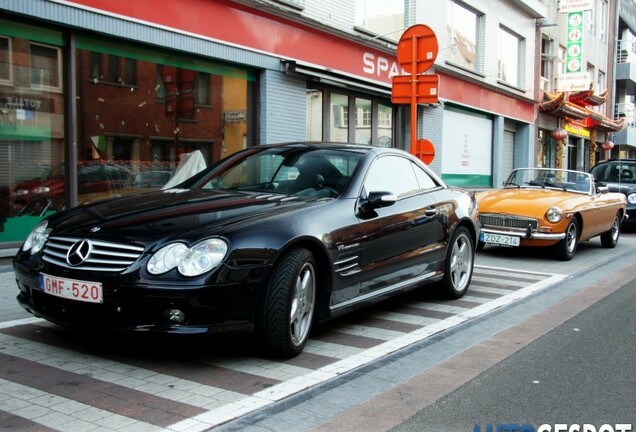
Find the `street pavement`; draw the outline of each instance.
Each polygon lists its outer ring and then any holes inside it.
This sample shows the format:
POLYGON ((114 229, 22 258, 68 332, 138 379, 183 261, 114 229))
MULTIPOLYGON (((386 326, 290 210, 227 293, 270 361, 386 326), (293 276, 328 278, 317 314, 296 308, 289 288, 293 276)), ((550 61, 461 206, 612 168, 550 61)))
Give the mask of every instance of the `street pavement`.
MULTIPOLYGON (((636 376, 634 369, 636 354, 636 281, 631 281, 587 308, 469 382, 423 409, 391 430, 395 432, 452 431, 473 431, 476 424, 484 432, 489 424, 495 429, 496 425, 532 425, 536 428, 544 424, 591 425, 598 431, 602 425, 630 425, 631 431, 636 423, 636 376)), ((569 300, 570 311, 558 310, 561 314, 579 310, 575 303, 603 295, 604 286, 600 285, 589 292, 577 295, 569 300)), ((523 329, 509 329, 506 337, 512 337, 515 332, 527 330, 525 325, 523 329)), ((502 334, 490 341, 505 341, 502 334)), ((541 313, 535 320, 546 318, 541 313)), ((524 337, 518 333, 515 338, 524 337)))
MULTIPOLYGON (((369 349, 347 348, 361 356, 369 356, 368 360, 333 374, 324 373, 330 366, 320 367, 307 375, 326 377, 266 403, 262 399, 241 396, 235 392, 224 392, 226 401, 217 400, 211 411, 159 429, 119 416, 75 423, 83 428, 60 427, 59 430, 118 430, 116 420, 131 430, 203 431, 206 423, 201 420, 236 408, 236 402, 257 404, 220 422, 208 422, 214 430, 269 431, 296 431, 381 430, 418 425, 418 413, 422 412, 524 347, 633 279, 631 268, 636 260, 636 234, 623 234, 616 249, 602 249, 598 239, 581 244, 576 257, 568 263, 556 261, 540 250, 526 250, 486 247, 476 258, 476 277, 471 287, 476 295, 490 295, 494 300, 483 304, 486 308, 483 314, 471 314, 477 307, 442 321, 454 323, 434 332, 416 330, 411 332, 429 335, 372 357, 371 353, 396 342, 390 341, 369 349), (501 298, 499 293, 518 285, 518 289, 501 298)), ((57 390, 68 382, 80 383, 89 376, 109 381, 115 378, 120 386, 134 385, 134 389, 149 388, 166 398, 175 393, 190 411, 197 400, 188 388, 171 389, 175 384, 157 382, 184 375, 187 379, 173 382, 192 385, 198 380, 192 366, 220 375, 220 381, 231 370, 243 371, 240 379, 245 381, 267 369, 278 368, 291 376, 295 369, 302 373, 301 359, 278 365, 259 359, 245 358, 245 352, 228 350, 224 360, 215 360, 215 370, 201 363, 185 364, 190 370, 163 367, 164 374, 150 375, 152 354, 140 353, 135 360, 135 351, 122 353, 114 343, 115 357, 124 364, 119 365, 89 356, 106 350, 64 339, 64 335, 35 320, 18 306, 15 300, 16 290, 11 267, 0 265, 0 331, 4 332, 2 350, 19 364, 19 356, 34 356, 24 364, 37 372, 39 363, 61 347, 78 349, 77 353, 60 353, 48 360, 56 369, 76 367, 80 368, 39 391, 32 391, 33 404, 39 411, 16 405, 16 399, 0 390, 0 426, 2 426, 2 406, 13 405, 13 413, 29 418, 41 425, 44 418, 64 422, 62 415, 43 414, 42 401, 51 389, 57 390), (261 372, 247 367, 259 361, 261 372), (125 378, 125 373, 146 375, 125 378), (144 363, 141 368, 132 368, 137 363, 144 363)), ((493 423, 499 419, 482 417, 476 413, 474 422, 493 423)), ((367 322, 356 317, 348 330, 354 330, 367 322)), ((345 363, 353 356, 340 352, 342 360, 333 365, 345 363)), ((74 403, 78 413, 89 411, 85 405, 74 403)), ((13 381, 17 379, 13 369, 4 377, 13 381)), ((13 385, 27 391, 21 403, 28 403, 28 388, 13 385)), ((71 401, 67 399, 58 406, 71 407, 71 401)), ((283 382, 269 389, 283 388, 287 383, 283 382)), ((5 415, 7 425, 16 418, 5 415)), ((470 427, 450 430, 472 430, 472 422, 470 427)), ((312 347, 323 342, 312 340, 312 347)), ((210 384, 198 388, 211 390, 210 384)), ((437 305, 448 310, 454 306, 437 305)), ((443 430, 422 428, 418 430, 443 430)))

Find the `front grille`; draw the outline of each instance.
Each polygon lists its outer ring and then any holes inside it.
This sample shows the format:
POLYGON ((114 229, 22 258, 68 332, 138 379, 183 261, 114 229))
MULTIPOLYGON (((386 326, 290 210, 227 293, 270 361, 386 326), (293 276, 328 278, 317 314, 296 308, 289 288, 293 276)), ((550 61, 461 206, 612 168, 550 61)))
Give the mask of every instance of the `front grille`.
POLYGON ((538 227, 538 221, 534 219, 501 214, 481 214, 478 216, 483 227, 494 227, 514 229, 526 230, 529 224, 534 232, 538 227))
POLYGON ((121 272, 130 266, 144 251, 144 247, 136 245, 126 244, 97 240, 66 237, 50 237, 46 245, 43 253, 43 260, 62 267, 78 269, 89 271, 116 272, 121 272), (81 264, 75 265, 71 265, 67 260, 67 256, 69 251, 74 244, 84 240, 90 244, 90 252, 81 264))

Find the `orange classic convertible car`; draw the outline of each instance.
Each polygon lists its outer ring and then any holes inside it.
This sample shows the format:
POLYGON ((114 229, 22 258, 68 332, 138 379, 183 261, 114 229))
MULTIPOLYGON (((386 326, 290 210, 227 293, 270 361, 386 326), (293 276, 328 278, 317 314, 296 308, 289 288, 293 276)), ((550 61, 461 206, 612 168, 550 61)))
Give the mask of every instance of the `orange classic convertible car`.
POLYGON ((592 176, 586 172, 549 168, 525 168, 513 170, 502 189, 481 191, 476 194, 482 228, 478 245, 478 250, 488 244, 511 247, 524 246, 536 246, 551 247, 557 259, 570 260, 574 256, 579 242, 588 240, 599 235, 603 247, 612 248, 616 246, 620 232, 620 225, 626 213, 626 200, 624 195, 619 193, 610 193, 607 187, 595 184, 592 176))

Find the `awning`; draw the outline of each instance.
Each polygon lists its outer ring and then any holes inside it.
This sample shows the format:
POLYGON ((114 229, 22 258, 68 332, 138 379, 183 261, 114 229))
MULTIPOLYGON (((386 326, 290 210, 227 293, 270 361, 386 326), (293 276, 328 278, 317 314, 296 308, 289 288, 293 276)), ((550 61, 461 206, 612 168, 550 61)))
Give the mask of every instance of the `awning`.
POLYGON ((313 81, 364 92, 384 96, 391 96, 391 85, 383 82, 370 80, 365 80, 355 76, 341 72, 334 71, 317 65, 313 65, 293 60, 282 60, 287 74, 299 74, 312 78, 313 81))

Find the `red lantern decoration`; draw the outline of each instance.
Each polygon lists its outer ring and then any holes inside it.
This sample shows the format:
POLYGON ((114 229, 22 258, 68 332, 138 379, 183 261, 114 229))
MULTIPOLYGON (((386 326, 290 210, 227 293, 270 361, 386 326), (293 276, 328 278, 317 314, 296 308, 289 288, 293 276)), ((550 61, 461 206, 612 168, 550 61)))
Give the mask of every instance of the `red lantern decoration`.
POLYGON ((602 150, 606 151, 610 150, 614 147, 614 143, 612 141, 608 140, 602 142, 600 146, 602 150))
POLYGON ((567 131, 564 129, 559 127, 553 130, 552 129, 551 136, 552 138, 558 141, 565 140, 567 139, 568 135, 567 131))

